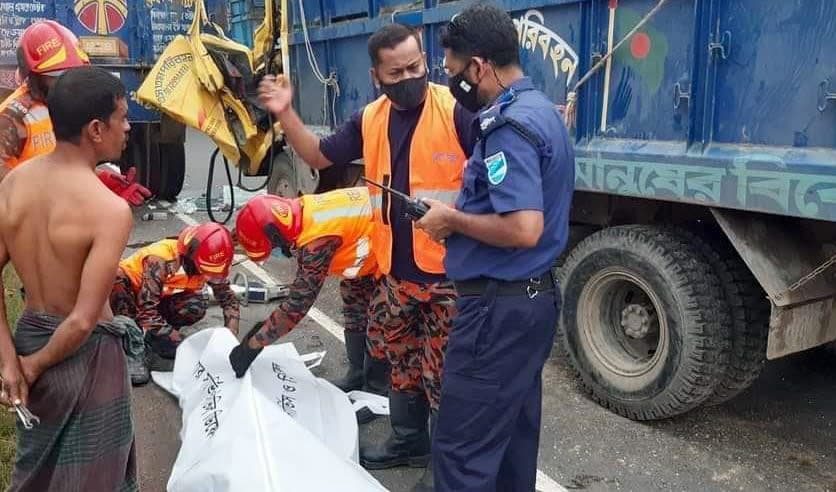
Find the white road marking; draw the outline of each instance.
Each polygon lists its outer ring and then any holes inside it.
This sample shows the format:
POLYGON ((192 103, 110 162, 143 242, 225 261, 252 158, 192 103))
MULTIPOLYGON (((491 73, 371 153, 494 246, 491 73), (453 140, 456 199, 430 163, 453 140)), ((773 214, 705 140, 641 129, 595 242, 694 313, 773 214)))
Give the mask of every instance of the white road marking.
MULTIPOLYGON (((313 307, 308 311, 308 316, 342 343, 345 343, 343 334, 344 328, 338 323, 317 308, 313 307)), ((540 492, 567 492, 567 490, 546 474, 538 469, 536 479, 536 489, 540 492)), ((258 265, 248 260, 239 264, 244 268, 257 277, 267 285, 276 283, 269 273, 258 265)), ((190 226, 198 225, 198 222, 189 216, 181 213, 175 213, 176 217, 186 224, 190 226)))
POLYGON ((536 479, 536 487, 537 491, 544 492, 567 492, 567 490, 546 474, 538 469, 536 479))
POLYGON ((342 343, 345 343, 344 336, 344 328, 324 313, 316 308, 311 308, 308 313, 308 316, 330 333, 342 343))
POLYGON ((173 213, 176 217, 187 225, 190 226, 196 226, 200 224, 191 217, 182 213, 173 213))

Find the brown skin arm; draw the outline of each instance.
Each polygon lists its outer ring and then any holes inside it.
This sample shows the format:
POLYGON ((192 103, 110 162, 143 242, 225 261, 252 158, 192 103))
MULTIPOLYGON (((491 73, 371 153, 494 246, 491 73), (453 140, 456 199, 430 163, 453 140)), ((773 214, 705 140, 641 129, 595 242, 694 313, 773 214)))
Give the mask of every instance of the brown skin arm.
POLYGON ((324 169, 334 164, 319 150, 320 139, 306 127, 292 106, 292 89, 289 80, 284 76, 275 77, 265 76, 259 87, 259 100, 276 118, 281 125, 285 137, 295 152, 313 169, 324 169))
MULTIPOLYGON (((2 280, 2 275, 0 275, 0 376, 3 380, 0 395, 0 404, 9 406, 13 405, 15 400, 20 400, 24 405, 27 403, 28 387, 20 367, 10 328, 7 322, 7 315, 5 303, 5 287, 2 280)), ((9 262, 9 254, 1 235, 0 238, 0 273, 9 262)))
POLYGON ((59 325, 47 344, 41 350, 20 359, 24 375, 30 386, 35 383, 43 372, 72 355, 88 338, 100 320, 103 307, 108 301, 116 274, 118 263, 126 246, 132 226, 132 216, 128 203, 121 201, 116 205, 109 208, 103 213, 95 227, 91 247, 83 266, 76 302, 71 312, 59 325))
POLYGON ((534 248, 542 235, 544 224, 543 213, 538 210, 524 210, 502 214, 470 214, 459 211, 441 202, 430 199, 423 200, 430 206, 430 210, 420 221, 416 222, 416 227, 425 231, 436 241, 441 242, 453 233, 462 234, 489 245, 502 248, 534 248))

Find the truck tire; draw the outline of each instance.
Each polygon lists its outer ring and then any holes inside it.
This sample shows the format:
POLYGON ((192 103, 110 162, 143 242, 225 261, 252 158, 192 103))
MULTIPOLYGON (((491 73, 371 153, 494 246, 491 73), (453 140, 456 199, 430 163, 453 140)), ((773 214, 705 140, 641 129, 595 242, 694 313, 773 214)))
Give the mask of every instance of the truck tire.
POLYGON ((137 180, 149 189, 157 199, 174 200, 182 190, 185 176, 185 149, 183 143, 159 143, 159 129, 149 124, 138 124, 132 127, 127 149, 120 163, 123 172, 134 165, 137 169, 137 180), (146 132, 150 132, 150 136, 146 136, 146 132))
POLYGON ((600 231, 588 237, 573 250, 560 270, 559 279, 563 293, 563 307, 557 333, 559 352, 568 358, 583 389, 598 403, 625 417, 636 420, 662 419, 686 412, 700 405, 714 394, 721 375, 725 374, 729 348, 727 307, 720 291, 720 282, 701 252, 690 244, 687 237, 671 229, 646 226, 619 226, 600 231))
MULTIPOLYGON (((182 190, 184 184, 186 163, 185 154, 185 149, 183 143, 158 143, 159 159, 159 166, 157 173, 156 193, 157 197, 166 200, 175 200, 182 190)), ((152 176, 155 174, 152 169, 152 176)))
POLYGON ((274 157, 272 172, 269 178, 267 189, 268 193, 287 198, 295 198, 299 196, 300 192, 298 185, 291 158, 286 152, 278 152, 274 157))
POLYGON ((770 313, 770 305, 763 290, 733 247, 720 231, 707 229, 688 233, 689 240, 702 252, 720 281, 723 294, 730 311, 731 329, 729 362, 713 395, 707 400, 706 405, 716 405, 728 401, 749 387, 758 377, 766 361, 766 355, 770 313))

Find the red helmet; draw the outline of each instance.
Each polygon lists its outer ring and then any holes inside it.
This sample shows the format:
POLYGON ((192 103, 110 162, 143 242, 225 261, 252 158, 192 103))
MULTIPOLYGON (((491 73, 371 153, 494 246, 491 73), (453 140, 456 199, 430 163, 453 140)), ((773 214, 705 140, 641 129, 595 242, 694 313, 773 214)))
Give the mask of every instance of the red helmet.
POLYGON ((79 46, 78 38, 68 29, 55 21, 45 20, 30 25, 21 36, 18 46, 18 62, 21 76, 25 77, 30 73, 57 76, 68 69, 90 64, 88 56, 79 46))
POLYGON ((274 248, 282 248, 286 255, 290 246, 298 237, 301 231, 302 213, 299 199, 288 199, 272 195, 260 195, 249 200, 240 211, 236 219, 236 232, 239 242, 250 259, 254 261, 262 261, 267 259, 274 248))
POLYGON ((230 232, 224 226, 214 223, 208 223, 200 225, 187 227, 178 236, 177 248, 180 255, 190 259, 201 274, 208 277, 217 278, 227 278, 233 258, 233 245, 230 232))

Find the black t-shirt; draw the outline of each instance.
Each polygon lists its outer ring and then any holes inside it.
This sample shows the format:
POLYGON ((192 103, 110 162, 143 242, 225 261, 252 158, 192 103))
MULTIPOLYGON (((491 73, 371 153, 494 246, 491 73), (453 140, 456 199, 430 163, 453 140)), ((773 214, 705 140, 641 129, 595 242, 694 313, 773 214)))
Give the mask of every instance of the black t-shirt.
MULTIPOLYGON (((395 278, 419 283, 434 283, 447 279, 444 275, 430 274, 421 270, 414 262, 412 230, 412 221, 404 217, 401 200, 391 200, 389 221, 392 227, 392 265, 390 274, 395 278)), ((391 108, 388 133, 391 156, 392 188, 411 195, 409 185, 409 159, 411 143, 423 105, 413 110, 403 111, 391 108)), ((362 132, 362 122, 363 108, 357 112, 333 134, 321 140, 320 151, 335 165, 344 165, 362 158, 363 141, 362 132)), ((454 111, 454 121, 460 144, 466 155, 470 155, 478 135, 478 127, 473 125, 474 115, 457 104, 454 111)))

